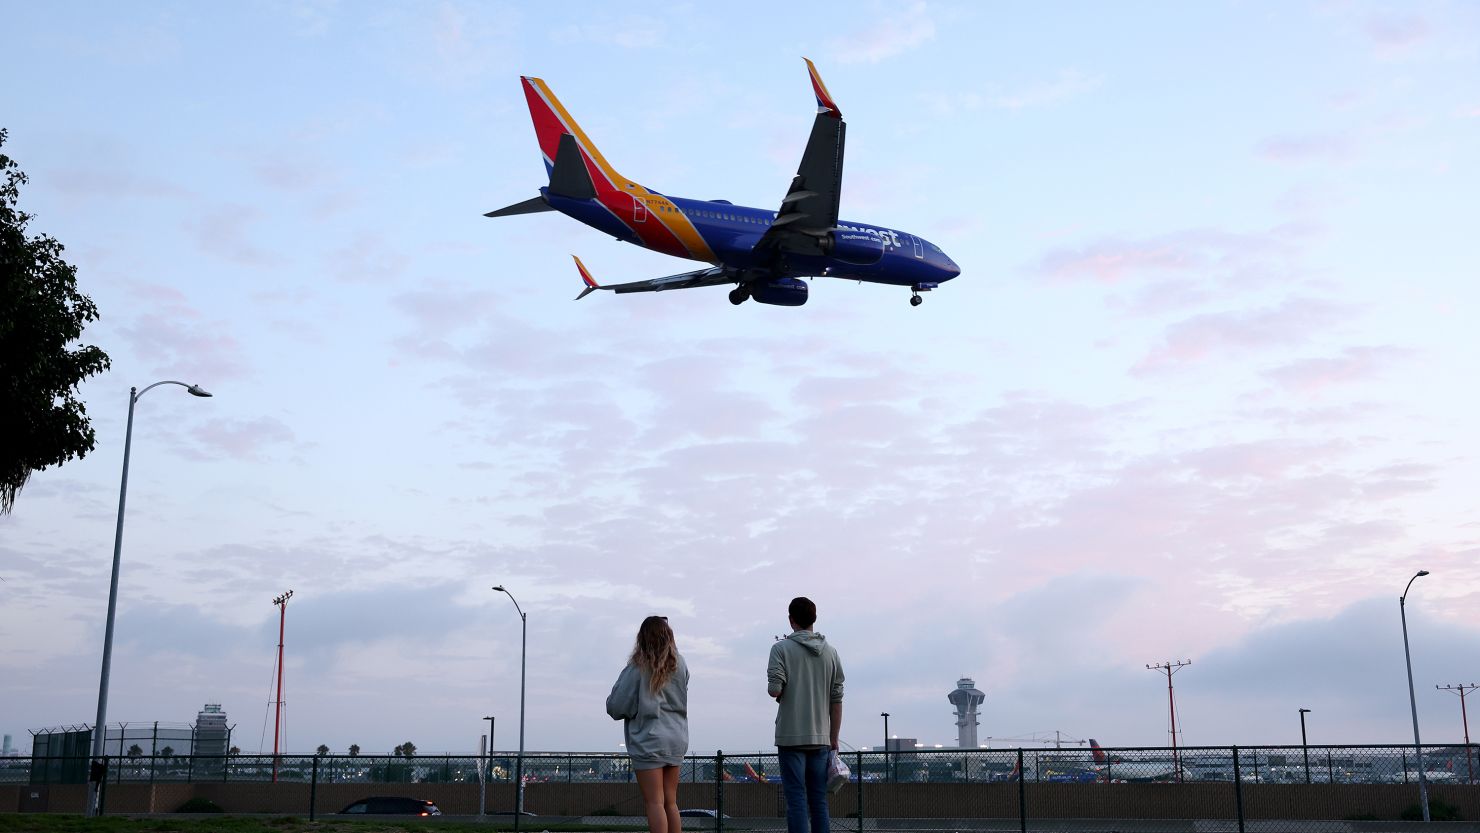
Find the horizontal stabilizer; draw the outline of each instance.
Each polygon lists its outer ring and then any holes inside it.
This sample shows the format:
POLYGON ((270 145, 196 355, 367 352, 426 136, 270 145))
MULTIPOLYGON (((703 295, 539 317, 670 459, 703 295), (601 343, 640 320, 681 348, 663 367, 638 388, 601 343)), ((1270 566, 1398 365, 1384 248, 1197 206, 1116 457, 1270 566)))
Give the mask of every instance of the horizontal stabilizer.
POLYGON ((555 161, 551 174, 549 190, 552 194, 573 199, 589 199, 596 196, 596 190, 576 139, 573 135, 566 133, 561 136, 555 161))
POLYGON ((528 200, 486 213, 484 217, 500 217, 543 212, 555 210, 546 202, 543 196, 537 196, 528 200))

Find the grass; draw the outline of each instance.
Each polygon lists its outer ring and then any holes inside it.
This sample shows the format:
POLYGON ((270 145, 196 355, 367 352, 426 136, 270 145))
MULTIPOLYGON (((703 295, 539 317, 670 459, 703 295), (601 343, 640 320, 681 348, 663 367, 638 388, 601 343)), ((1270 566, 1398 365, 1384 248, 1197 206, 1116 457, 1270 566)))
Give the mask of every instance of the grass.
MULTIPOLYGON (((226 815, 140 818, 114 817, 91 819, 69 814, 0 814, 0 833, 305 833, 451 833, 465 833, 513 830, 511 822, 448 822, 411 819, 404 821, 378 820, 339 820, 331 817, 312 822, 302 817, 251 817, 226 815)), ((534 833, 587 833, 611 829, 606 827, 577 824, 538 824, 528 819, 521 827, 534 833)))

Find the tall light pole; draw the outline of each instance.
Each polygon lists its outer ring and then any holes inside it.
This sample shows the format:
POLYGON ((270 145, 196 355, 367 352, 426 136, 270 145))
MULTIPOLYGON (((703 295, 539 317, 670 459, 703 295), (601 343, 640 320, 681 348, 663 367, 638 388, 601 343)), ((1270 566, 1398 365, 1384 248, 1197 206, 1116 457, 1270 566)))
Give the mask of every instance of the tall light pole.
POLYGON ((1172 676, 1183 667, 1190 665, 1193 662, 1189 659, 1184 661, 1166 662, 1146 665, 1146 669, 1165 673, 1168 685, 1170 733, 1175 779, 1179 784, 1184 780, 1177 747, 1177 727, 1172 676))
POLYGON ((486 716, 482 718, 490 723, 490 729, 486 743, 486 760, 479 762, 482 769, 480 773, 479 817, 486 815, 486 784, 491 776, 491 763, 493 755, 493 747, 495 723, 495 716, 486 716))
MULTIPOLYGON (((884 760, 886 771, 886 781, 888 780, 889 768, 889 737, 888 724, 889 712, 882 712, 881 716, 884 722, 884 760)), ((860 772, 860 778, 862 777, 860 772)))
POLYGON ((1311 709, 1301 707, 1299 710, 1299 714, 1301 726, 1303 758, 1304 758, 1305 780, 1307 784, 1311 783, 1305 716, 1311 709))
POLYGON ((1429 575, 1428 571, 1420 569, 1409 581, 1400 599, 1400 617, 1402 625, 1406 666, 1415 743, 1422 814, 1425 823, 1431 820, 1417 714, 1416 709, 1416 698, 1414 692, 1409 644, 1406 626, 1406 596, 1413 582, 1419 577, 1429 575))
POLYGON ((1446 690, 1459 695, 1462 712, 1462 718, 1467 758, 1467 779, 1470 783, 1474 783, 1474 775, 1472 753, 1468 731, 1467 716, 1465 708, 1465 698, 1468 693, 1480 688, 1479 684, 1472 683, 1468 684, 1434 686, 1439 690, 1446 690))
MULTIPOLYGON (((199 397, 212 397, 210 393, 196 385, 175 381, 165 380, 149 385, 141 391, 136 388, 130 388, 129 404, 115 537, 99 691, 97 715, 93 731, 92 757, 99 766, 104 752, 106 729, 105 722, 120 566, 121 546, 124 522, 132 427, 136 402, 143 394, 160 385, 170 384, 185 387, 190 394, 199 397)), ((102 780, 90 781, 90 788, 85 815, 90 817, 98 815, 102 780)))
POLYGON ((522 772, 525 738, 525 711, 527 624, 527 617, 513 595, 501 585, 492 587, 493 590, 506 594, 514 605, 521 620, 521 662, 519 744, 516 762, 516 794, 514 824, 514 830, 518 831, 523 810, 524 786, 522 772))

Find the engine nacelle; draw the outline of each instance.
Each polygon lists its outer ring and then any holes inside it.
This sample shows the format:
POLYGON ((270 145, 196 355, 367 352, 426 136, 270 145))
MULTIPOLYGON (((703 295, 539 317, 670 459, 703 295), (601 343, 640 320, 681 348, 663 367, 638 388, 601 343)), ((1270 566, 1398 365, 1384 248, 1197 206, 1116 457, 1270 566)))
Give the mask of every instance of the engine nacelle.
POLYGON ((749 285, 751 296, 757 303, 786 306, 800 306, 806 303, 808 296, 808 286, 805 281, 795 278, 779 278, 762 283, 754 283, 749 285))
POLYGON ((877 263, 883 257, 885 250, 884 242, 878 235, 860 231, 838 230, 831 233, 830 256, 848 263, 858 265, 871 265, 877 263))

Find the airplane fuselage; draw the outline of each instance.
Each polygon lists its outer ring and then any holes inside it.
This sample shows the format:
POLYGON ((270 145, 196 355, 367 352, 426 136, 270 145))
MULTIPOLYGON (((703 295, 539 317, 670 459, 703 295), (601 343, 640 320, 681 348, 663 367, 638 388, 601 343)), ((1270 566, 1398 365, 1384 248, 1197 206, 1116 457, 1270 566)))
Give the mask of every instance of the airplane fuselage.
MULTIPOLYGON (((692 246, 664 245, 667 235, 643 235, 649 223, 655 229, 667 225, 654 214, 674 211, 686 218, 713 256, 704 261, 736 270, 762 269, 772 264, 757 261, 757 242, 778 217, 774 211, 717 201, 693 200, 647 192, 648 199, 631 199, 631 212, 610 209, 600 198, 573 199, 556 195, 546 186, 540 192, 553 209, 625 242, 696 261, 692 246)), ((838 257, 785 253, 778 275, 786 277, 830 277, 901 286, 932 287, 956 277, 961 270, 936 244, 906 232, 859 222, 839 221, 839 232, 859 234, 879 242, 883 253, 873 263, 851 262, 838 257)))

